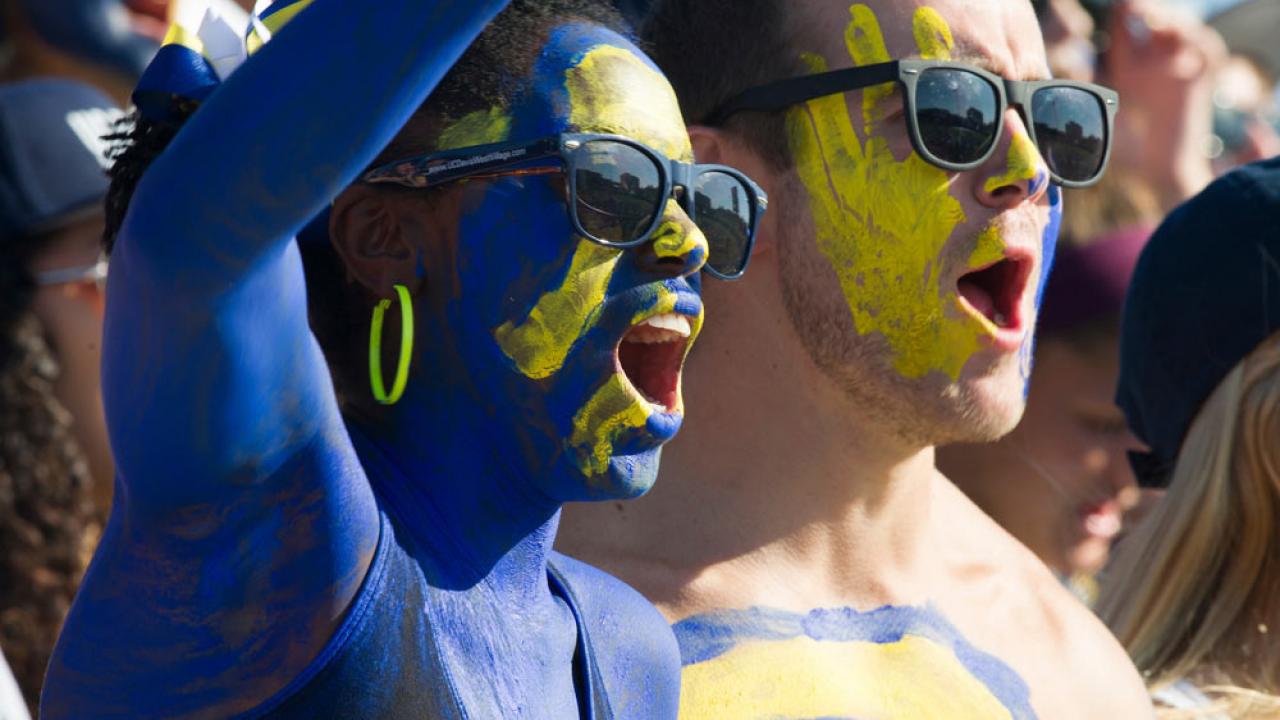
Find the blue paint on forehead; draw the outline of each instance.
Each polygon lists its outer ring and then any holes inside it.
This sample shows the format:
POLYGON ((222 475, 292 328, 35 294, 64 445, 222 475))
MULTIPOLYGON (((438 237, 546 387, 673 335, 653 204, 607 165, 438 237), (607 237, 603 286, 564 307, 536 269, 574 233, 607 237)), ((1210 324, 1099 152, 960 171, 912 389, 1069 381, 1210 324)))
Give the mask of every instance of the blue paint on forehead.
POLYGON ((602 46, 611 46, 624 49, 634 54, 636 58, 655 71, 660 72, 650 59, 629 40, 618 33, 598 25, 587 23, 568 23, 551 30, 548 41, 535 63, 529 83, 529 91, 518 100, 513 108, 512 139, 533 139, 571 130, 569 119, 572 113, 570 96, 566 86, 566 72, 579 66, 592 50, 602 46))

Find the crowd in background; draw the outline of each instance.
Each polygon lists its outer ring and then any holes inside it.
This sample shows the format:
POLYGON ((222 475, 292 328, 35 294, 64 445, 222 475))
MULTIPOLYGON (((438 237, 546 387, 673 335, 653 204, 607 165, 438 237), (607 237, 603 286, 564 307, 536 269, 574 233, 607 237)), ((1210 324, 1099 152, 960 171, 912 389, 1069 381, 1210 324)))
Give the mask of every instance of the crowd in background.
MULTIPOLYGON (((949 447, 939 452, 940 469, 1102 614, 1152 684, 1164 687, 1195 673, 1199 663, 1242 670, 1227 677, 1231 703, 1260 702, 1279 691, 1259 668, 1276 666, 1280 647, 1255 618, 1278 598, 1280 489, 1263 483, 1277 476, 1280 425, 1260 425, 1255 447, 1230 440, 1215 453, 1249 455, 1250 470, 1231 474, 1229 458, 1206 456, 1191 468, 1179 454, 1177 467, 1136 477, 1128 453, 1141 449, 1114 398, 1121 371, 1124 301, 1142 249, 1167 216, 1172 224, 1156 236, 1215 238, 1223 213, 1246 218, 1251 208, 1223 186, 1171 214, 1232 168, 1280 155, 1280 118, 1276 90, 1280 69, 1280 2, 1246 0, 1205 19, 1157 0, 1034 0, 1056 76, 1095 81, 1121 93, 1115 150, 1107 177, 1095 187, 1068 192, 1056 269, 1046 291, 1027 410, 1019 428, 998 443, 949 447), (1222 487, 1251 472, 1258 486, 1233 492, 1222 487), (1188 631, 1186 617, 1197 617, 1207 629, 1188 631)), ((164 35, 169 3, 159 0, 87 3, 12 0, 0 18, 0 453, 0 649, 26 704, 34 709, 56 634, 108 514, 112 493, 112 468, 97 381, 106 267, 99 251, 109 135, 134 84, 164 35)), ((1203 391, 1213 393, 1193 427, 1275 415, 1280 393, 1280 364, 1273 343, 1261 352, 1242 351, 1203 391), (1219 382, 1236 384, 1234 399, 1225 398, 1219 382)), ((1162 289, 1142 291, 1195 305, 1197 294, 1228 291, 1166 271, 1162 289)), ((1272 222, 1243 226, 1262 234, 1280 234, 1275 170, 1271 171, 1272 222)), ((0 665, 0 718, 18 717, 20 699, 6 697, 5 668, 0 665)), ((643 15, 645 2, 617 3, 635 18, 643 15)), ((1172 300, 1162 313, 1193 313, 1172 300)), ((1171 706, 1180 703, 1176 688, 1164 696, 1171 706)), ((1179 351, 1156 343, 1146 353, 1179 351)))

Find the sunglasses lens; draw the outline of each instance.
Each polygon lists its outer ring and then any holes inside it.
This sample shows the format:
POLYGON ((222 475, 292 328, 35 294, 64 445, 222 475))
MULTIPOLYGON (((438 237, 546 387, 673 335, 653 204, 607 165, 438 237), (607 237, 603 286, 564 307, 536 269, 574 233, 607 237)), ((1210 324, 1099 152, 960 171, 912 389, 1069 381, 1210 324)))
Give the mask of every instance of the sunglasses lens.
POLYGON ((1032 99, 1032 113, 1037 144, 1050 169, 1064 180, 1072 182, 1087 182, 1098 176, 1102 169, 1107 144, 1106 114, 1101 99, 1096 95, 1080 88, 1066 87, 1050 87, 1037 90, 1032 99))
POLYGON ((708 241, 709 251, 707 266, 719 274, 730 277, 738 276, 745 267, 748 257, 748 241, 753 219, 752 195, 741 181, 732 175, 717 170, 701 173, 695 181, 695 203, 694 212, 698 225, 708 241))
POLYGON ((661 174, 655 161, 635 147, 612 140, 592 140, 583 144, 576 157, 575 183, 577 192, 575 211, 583 228, 596 239, 608 243, 625 243, 639 239, 645 234, 661 209, 661 174))
POLYGON ((995 88, 981 76, 964 70, 949 68, 931 68, 922 72, 916 86, 915 107, 920 138, 926 150, 938 160, 959 165, 971 164, 980 160, 987 154, 996 140, 997 115, 999 103, 995 88))

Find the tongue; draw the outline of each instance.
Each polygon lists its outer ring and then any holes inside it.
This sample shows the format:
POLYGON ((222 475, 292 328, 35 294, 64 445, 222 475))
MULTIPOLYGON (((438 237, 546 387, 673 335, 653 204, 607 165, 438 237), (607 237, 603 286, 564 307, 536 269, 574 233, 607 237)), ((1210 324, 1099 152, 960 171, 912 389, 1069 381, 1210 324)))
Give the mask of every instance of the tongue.
POLYGON ((995 311, 995 302, 989 292, 974 282, 969 280, 961 279, 958 284, 958 289, 961 296, 981 314, 994 321, 995 311))

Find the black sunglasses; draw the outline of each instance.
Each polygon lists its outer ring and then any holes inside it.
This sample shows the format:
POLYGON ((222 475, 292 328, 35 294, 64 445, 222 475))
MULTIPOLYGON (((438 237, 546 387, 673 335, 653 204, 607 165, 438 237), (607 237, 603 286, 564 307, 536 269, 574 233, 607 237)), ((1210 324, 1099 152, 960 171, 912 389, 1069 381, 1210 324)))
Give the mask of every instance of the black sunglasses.
POLYGON ((1097 183, 1109 161, 1118 94, 1099 85, 1065 80, 1011 81, 969 64, 945 61, 898 60, 782 80, 746 90, 727 101, 709 115, 708 125, 720 125, 733 114, 744 111, 776 111, 819 97, 891 82, 902 84, 910 139, 915 151, 932 164, 949 171, 965 171, 979 166, 991 156, 1002 131, 1005 111, 1010 104, 1022 110, 1031 138, 1048 165, 1052 180, 1065 187, 1084 187, 1097 183))
POLYGON ((576 233, 605 246, 624 248, 637 246, 648 240, 660 224, 668 198, 674 197, 707 238, 709 252, 704 269, 715 277, 728 280, 740 278, 748 264, 758 225, 768 203, 765 192, 744 174, 728 166, 693 164, 672 160, 636 140, 612 135, 567 133, 534 141, 499 143, 457 149, 395 161, 368 171, 360 180, 366 183, 392 183, 415 188, 428 188, 459 180, 501 176, 567 173, 569 215, 576 233), (556 157, 564 167, 516 167, 556 157))

